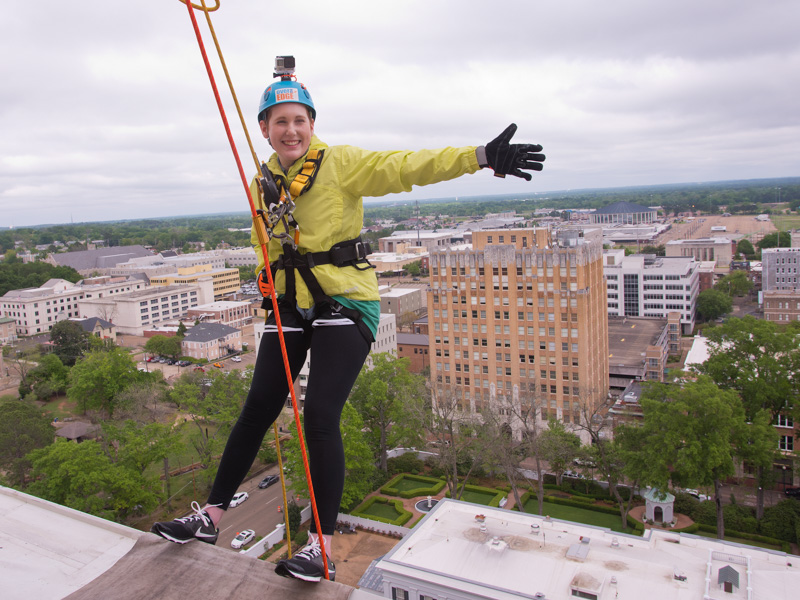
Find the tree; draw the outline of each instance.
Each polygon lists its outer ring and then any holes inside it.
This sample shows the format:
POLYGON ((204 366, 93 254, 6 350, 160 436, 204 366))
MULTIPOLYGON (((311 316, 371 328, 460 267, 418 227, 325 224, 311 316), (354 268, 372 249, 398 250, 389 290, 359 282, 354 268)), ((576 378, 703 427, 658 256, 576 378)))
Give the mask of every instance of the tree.
POLYGON ((754 286, 744 271, 734 271, 729 274, 724 276, 715 284, 714 289, 727 294, 732 297, 737 296, 737 297, 746 296, 754 286))
POLYGON ((139 504, 145 512, 152 510, 158 503, 157 482, 153 479, 148 479, 121 464, 114 464, 104 452, 100 444, 92 439, 78 444, 65 440, 58 440, 49 446, 32 451, 28 456, 32 464, 34 481, 29 485, 26 491, 41 498, 107 519, 122 520, 139 504))
POLYGON ((182 351, 181 345, 183 338, 175 336, 156 335, 148 339, 144 347, 145 351, 154 355, 160 355, 175 358, 181 355, 182 351))
POLYGON ((589 435, 590 443, 588 456, 608 484, 609 493, 617 501, 620 512, 622 528, 627 527, 627 514, 631 505, 632 493, 625 500, 619 489, 619 485, 627 477, 632 479, 632 488, 637 487, 637 471, 627 468, 635 459, 631 454, 637 452, 640 439, 637 432, 630 432, 618 441, 612 434, 613 423, 607 414, 609 406, 607 403, 600 403, 594 400, 598 395, 586 393, 586 398, 580 398, 580 418, 577 427, 589 435))
POLYGON ((741 239, 737 244, 737 252, 749 258, 754 257, 756 253, 755 249, 753 245, 750 241, 746 239, 741 239))
POLYGON ((759 249, 773 248, 777 247, 786 248, 791 248, 791 236, 789 232, 782 231, 780 232, 774 232, 766 235, 760 240, 756 244, 759 249))
POLYGON ((176 336, 176 337, 183 338, 185 337, 187 330, 187 328, 183 322, 184 321, 180 321, 177 329, 176 336))
MULTIPOLYGON (((567 431, 562 422, 556 419, 552 419, 548 421, 548 428, 539 433, 535 441, 534 456, 548 463, 550 471, 556 474, 557 482, 561 480, 562 475, 566 468, 578 454, 580 446, 580 438, 572 432, 567 431)), ((543 472, 540 470, 538 474, 538 513, 543 515, 544 483, 543 472)))
POLYGON ((686 382, 683 386, 671 384, 651 384, 646 386, 640 400, 644 416, 643 431, 647 443, 642 450, 647 471, 643 475, 642 482, 664 490, 668 489, 670 480, 683 486, 713 486, 717 518, 717 537, 724 540, 724 524, 721 490, 723 480, 735 473, 736 448, 745 440, 745 417, 741 402, 735 392, 721 389, 707 376, 701 376, 695 381, 686 382))
POLYGON ((115 408, 114 412, 116 419, 121 420, 130 419, 140 424, 153 423, 158 421, 163 412, 163 403, 167 400, 168 390, 164 383, 161 371, 156 370, 146 375, 142 373, 142 377, 150 377, 150 379, 137 380, 115 396, 115 408))
POLYGON ((433 439, 432 443, 438 447, 438 454, 434 460, 444 472, 449 492, 452 498, 459 499, 463 492, 466 481, 475 467, 481 463, 484 445, 475 434, 479 421, 463 408, 460 391, 436 385, 429 400, 427 396, 412 398, 406 408, 407 412, 412 415, 419 428, 433 439), (462 484, 459 490, 459 476, 463 476, 462 484))
POLYGON ((419 276, 421 272, 421 261, 416 261, 405 265, 405 271, 410 275, 415 276, 419 276))
MULTIPOLYGON (((741 399, 748 422, 755 423, 760 410, 768 411, 770 423, 776 423, 780 415, 800 417, 800 382, 795 375, 800 369, 800 349, 798 345, 796 331, 783 329, 776 323, 747 316, 742 319, 730 318, 722 325, 707 331, 709 357, 699 370, 708 375, 720 388, 735 390, 741 399)), ((757 518, 763 514, 764 500, 763 490, 769 483, 771 473, 770 458, 757 467, 758 494, 757 499, 757 518)))
POLYGON ((250 366, 243 372, 237 371, 209 373, 200 383, 199 389, 193 392, 189 388, 192 379, 187 379, 181 387, 181 409, 187 412, 190 420, 195 426, 191 440, 204 471, 205 477, 210 484, 216 474, 218 463, 216 457, 221 451, 246 399, 253 371, 250 366))
POLYGON ((48 354, 40 358, 39 365, 29 372, 29 382, 33 392, 38 400, 47 400, 53 396, 62 393, 66 390, 69 379, 69 368, 64 365, 56 354, 48 354))
MULTIPOLYGON (((362 499, 371 491, 376 472, 372 451, 363 430, 364 425, 357 411, 348 400, 343 407, 340 425, 345 458, 345 473, 343 493, 340 508, 347 511, 362 499)), ((289 428, 291 436, 281 447, 282 456, 285 469, 291 480, 290 486, 293 492, 304 497, 309 498, 308 485, 297 433, 296 424, 293 420, 289 428)), ((303 419, 301 414, 301 424, 303 424, 303 419)))
POLYGON ((30 463, 25 458, 28 453, 35 449, 44 447, 52 443, 54 438, 54 429, 49 418, 42 415, 40 410, 31 404, 21 401, 10 401, 0 405, 0 467, 8 471, 14 483, 24 485, 26 472, 30 469, 30 463))
POLYGON ((50 338, 53 345, 53 351, 59 358, 63 364, 69 367, 73 366, 76 362, 89 348, 89 335, 78 322, 68 320, 58 322, 54 325, 50 333, 50 338))
POLYGON ((727 294, 716 289, 710 289, 702 291, 698 294, 697 303, 697 314, 706 321, 711 321, 731 312, 733 305, 732 298, 727 294))
POLYGON ((75 364, 70 373, 70 382, 67 392, 69 398, 77 403, 84 414, 90 409, 105 411, 109 418, 113 416, 116 395, 141 378, 135 363, 126 351, 119 348, 115 348, 108 352, 98 351, 92 351, 75 364))
POLYGON ((408 372, 409 359, 403 358, 396 358, 387 353, 374 354, 372 368, 364 367, 356 380, 350 395, 350 401, 361 417, 369 433, 368 439, 381 469, 385 474, 388 470, 387 463, 387 452, 389 448, 404 445, 418 446, 421 441, 420 430, 414 423, 408 424, 407 414, 403 409, 412 398, 426 395, 424 378, 408 372))

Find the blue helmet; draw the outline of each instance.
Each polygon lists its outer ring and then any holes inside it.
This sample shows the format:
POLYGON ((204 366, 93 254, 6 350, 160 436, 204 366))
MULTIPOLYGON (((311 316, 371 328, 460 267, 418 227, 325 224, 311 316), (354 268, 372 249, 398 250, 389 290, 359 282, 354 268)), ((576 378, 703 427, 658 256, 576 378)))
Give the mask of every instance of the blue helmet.
POLYGON ((271 84, 263 93, 259 107, 258 114, 259 120, 263 120, 263 113, 270 108, 282 102, 293 102, 302 104, 308 107, 311 113, 311 118, 316 120, 316 111, 312 100, 310 94, 304 85, 291 79, 286 78, 271 84))

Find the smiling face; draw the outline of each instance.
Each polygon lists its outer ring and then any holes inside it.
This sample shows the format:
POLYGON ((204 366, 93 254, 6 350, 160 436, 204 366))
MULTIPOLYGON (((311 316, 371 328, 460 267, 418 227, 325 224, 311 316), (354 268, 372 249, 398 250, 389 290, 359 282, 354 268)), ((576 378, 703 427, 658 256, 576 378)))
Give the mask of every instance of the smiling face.
POLYGON ((277 153, 280 163, 284 170, 288 170, 293 163, 307 153, 314 130, 314 122, 310 117, 308 109, 303 105, 292 101, 272 106, 268 113, 267 121, 259 121, 262 133, 268 140, 277 153))

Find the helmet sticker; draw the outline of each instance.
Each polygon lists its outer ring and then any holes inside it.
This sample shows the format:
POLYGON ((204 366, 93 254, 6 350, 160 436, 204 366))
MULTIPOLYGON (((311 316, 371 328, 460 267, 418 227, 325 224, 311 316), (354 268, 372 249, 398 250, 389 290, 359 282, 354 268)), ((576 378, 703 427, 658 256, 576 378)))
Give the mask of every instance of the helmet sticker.
POLYGON ((276 95, 275 102, 299 102, 299 97, 298 90, 293 88, 285 88, 276 90, 276 95))

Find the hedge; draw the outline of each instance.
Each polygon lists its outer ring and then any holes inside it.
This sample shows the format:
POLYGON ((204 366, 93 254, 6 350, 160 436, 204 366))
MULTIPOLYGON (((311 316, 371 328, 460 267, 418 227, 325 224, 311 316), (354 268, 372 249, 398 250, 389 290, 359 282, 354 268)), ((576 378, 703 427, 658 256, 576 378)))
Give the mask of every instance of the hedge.
POLYGON ((394 500, 378 496, 373 496, 356 509, 350 513, 351 515, 398 526, 402 526, 410 520, 413 515, 412 513, 404 509, 403 504, 401 500, 394 500), (392 504, 399 514, 397 518, 393 520, 387 519, 363 512, 376 503, 392 504))
POLYGON ((444 480, 421 476, 402 473, 391 479, 390 481, 380 488, 380 492, 384 494, 406 498, 411 498, 419 496, 437 495, 445 487, 446 483, 444 480), (421 484, 419 488, 401 491, 394 486, 404 478, 413 481, 419 481, 421 484))
MULTIPOLYGON (((754 541, 779 547, 785 552, 791 553, 791 546, 789 543, 779 539, 752 533, 734 531, 725 529, 725 537, 733 537, 750 541, 754 541)), ((717 535, 717 527, 711 526, 700 523, 696 523, 698 530, 717 535)))

